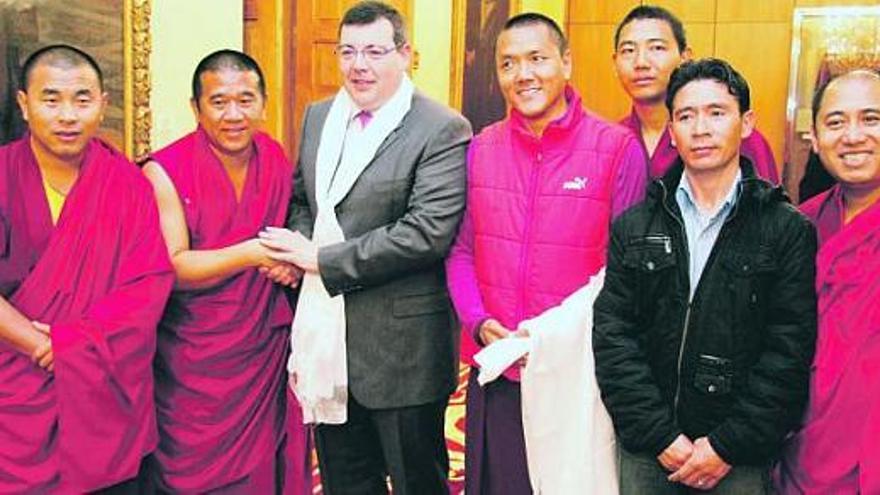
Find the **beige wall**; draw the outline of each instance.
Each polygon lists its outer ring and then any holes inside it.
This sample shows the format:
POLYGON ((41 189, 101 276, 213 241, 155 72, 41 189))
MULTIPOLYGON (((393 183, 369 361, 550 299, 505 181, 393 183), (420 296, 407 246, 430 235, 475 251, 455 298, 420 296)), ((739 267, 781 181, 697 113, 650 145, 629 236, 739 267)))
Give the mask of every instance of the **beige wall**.
POLYGON ((567 0, 520 0, 520 12, 539 12, 552 18, 564 29, 566 21, 567 0))
POLYGON ((151 106, 153 117, 151 149, 158 149, 193 129, 195 122, 189 103, 192 72, 200 59, 212 51, 222 48, 241 49, 243 36, 242 0, 153 0, 151 20, 152 52, 150 58, 151 86, 151 106))
POLYGON ((433 98, 444 103, 448 104, 450 95, 452 11, 452 1, 422 0, 414 0, 412 17, 411 21, 413 36, 412 45, 418 53, 418 66, 412 73, 413 82, 421 90, 433 98))

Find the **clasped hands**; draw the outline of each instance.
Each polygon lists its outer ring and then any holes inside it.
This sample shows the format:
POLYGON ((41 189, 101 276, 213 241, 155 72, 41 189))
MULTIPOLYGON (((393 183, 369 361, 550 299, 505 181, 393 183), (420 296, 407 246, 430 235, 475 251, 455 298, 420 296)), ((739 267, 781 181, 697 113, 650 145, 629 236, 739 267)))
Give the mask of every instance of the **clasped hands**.
POLYGON ((701 437, 692 442, 686 435, 680 434, 657 458, 661 465, 671 473, 667 479, 671 482, 677 482, 699 490, 711 490, 728 474, 731 468, 715 451, 706 437, 701 437))
POLYGON ((274 282, 291 287, 297 286, 304 272, 318 272, 318 249, 316 244, 304 236, 298 231, 294 232, 284 228, 274 227, 268 227, 259 233, 257 240, 261 249, 261 254, 264 259, 258 270, 274 282))
MULTIPOLYGON (((479 338, 483 345, 487 346, 498 340, 509 337, 520 338, 526 338, 530 335, 527 329, 523 328, 516 331, 509 330, 498 321, 493 318, 489 318, 480 325, 479 332, 479 338)), ((516 362, 520 367, 524 367, 527 363, 528 358, 528 353, 516 362)))
POLYGON ((51 372, 54 370, 54 356, 51 343, 50 330, 50 325, 33 320, 32 324, 35 330, 41 335, 40 342, 34 349, 30 356, 32 361, 46 371, 51 372))

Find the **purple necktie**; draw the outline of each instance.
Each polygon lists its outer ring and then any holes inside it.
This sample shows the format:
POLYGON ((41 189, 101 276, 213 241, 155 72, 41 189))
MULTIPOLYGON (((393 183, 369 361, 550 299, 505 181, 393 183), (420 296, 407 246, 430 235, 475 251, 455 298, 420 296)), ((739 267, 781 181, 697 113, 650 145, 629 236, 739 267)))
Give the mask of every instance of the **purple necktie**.
POLYGON ((364 129, 369 123, 373 117, 372 113, 368 111, 364 110, 355 115, 359 121, 362 129, 364 129))

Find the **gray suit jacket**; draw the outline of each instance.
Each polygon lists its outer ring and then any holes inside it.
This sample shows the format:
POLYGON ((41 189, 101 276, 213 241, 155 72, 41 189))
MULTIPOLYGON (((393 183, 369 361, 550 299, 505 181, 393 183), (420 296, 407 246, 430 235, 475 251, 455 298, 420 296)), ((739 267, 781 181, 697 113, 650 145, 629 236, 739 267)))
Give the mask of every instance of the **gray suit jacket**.
MULTIPOLYGON (((319 249, 319 270, 329 294, 344 294, 346 308, 349 391, 360 403, 373 409, 412 406, 444 399, 454 390, 457 380, 458 332, 446 287, 444 259, 454 239, 466 202, 466 149, 472 134, 469 124, 462 116, 416 92, 410 109, 396 129, 382 143, 375 156, 335 211, 347 241, 319 249)), ((315 166, 320 135, 332 101, 325 100, 306 108, 287 226, 311 238, 316 213, 315 188, 315 166)))

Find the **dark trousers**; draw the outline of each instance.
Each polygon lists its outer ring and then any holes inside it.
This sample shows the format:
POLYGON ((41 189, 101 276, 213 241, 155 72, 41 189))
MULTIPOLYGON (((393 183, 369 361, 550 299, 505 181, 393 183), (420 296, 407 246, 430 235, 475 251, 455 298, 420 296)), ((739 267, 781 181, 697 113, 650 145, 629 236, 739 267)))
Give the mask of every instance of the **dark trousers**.
POLYGON ((700 494, 713 495, 769 495, 773 493, 769 468, 762 468, 754 466, 734 466, 729 472, 713 490, 697 490, 681 484, 669 482, 666 478, 671 474, 663 468, 655 457, 648 454, 632 454, 620 447, 620 495, 696 495, 700 494))
POLYGON ((465 472, 466 494, 471 495, 531 495, 532 491, 528 469, 521 412, 521 391, 519 383, 508 380, 503 376, 483 387, 477 383, 478 369, 472 367, 468 384, 466 403, 466 439, 465 472))
POLYGON ((447 494, 448 459, 444 431, 444 416, 447 400, 412 407, 385 409, 367 409, 350 396, 348 406, 348 421, 341 425, 318 425, 315 430, 315 438, 324 493, 328 495, 371 495, 388 493, 387 477, 390 476, 394 495, 420 495, 447 494))

